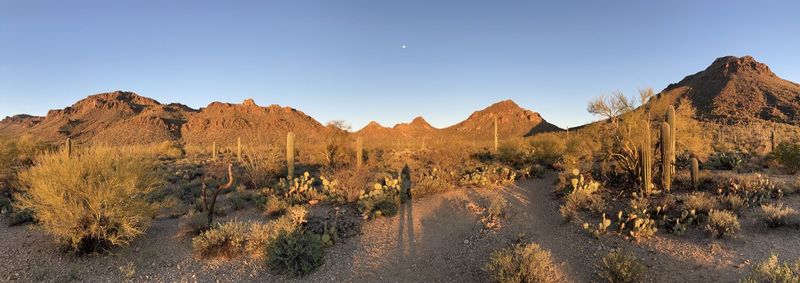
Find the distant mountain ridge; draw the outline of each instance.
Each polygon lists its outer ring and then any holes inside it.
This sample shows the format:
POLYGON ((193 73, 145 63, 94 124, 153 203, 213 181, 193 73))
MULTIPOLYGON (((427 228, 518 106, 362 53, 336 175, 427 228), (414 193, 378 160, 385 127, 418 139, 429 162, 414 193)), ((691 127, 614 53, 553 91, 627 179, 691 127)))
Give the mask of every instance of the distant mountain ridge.
POLYGON ((677 83, 671 84, 662 91, 658 96, 676 101, 684 97, 690 99, 698 111, 699 119, 725 123, 738 123, 753 120, 766 120, 795 125, 800 125, 800 86, 796 83, 783 79, 774 74, 767 65, 757 61, 751 56, 736 57, 732 56, 718 58, 706 69, 686 77, 677 83))
MULTIPOLYGON (((214 142, 222 144, 230 144, 240 137, 252 143, 271 143, 284 140, 287 132, 292 131, 309 143, 324 143, 324 135, 331 130, 313 118, 294 108, 275 105, 263 107, 256 104, 254 100, 249 99, 240 104, 213 102, 206 107, 195 110, 185 105, 174 103, 164 105, 153 99, 131 92, 117 91, 89 96, 64 109, 52 110, 44 117, 17 115, 0 121, 0 136, 17 136, 29 134, 50 142, 59 142, 69 137, 77 141, 114 145, 156 143, 166 141, 180 141, 197 145, 209 145, 214 142)), ((401 123, 389 128, 373 122, 353 134, 370 139, 409 140, 417 138, 466 137, 473 139, 490 139, 494 132, 494 116, 498 118, 499 132, 502 138, 521 137, 543 131, 561 130, 555 126, 544 121, 538 113, 520 107, 512 101, 506 100, 492 105, 483 110, 475 112, 463 122, 441 130, 432 126, 422 117, 415 117, 410 123, 401 123)))

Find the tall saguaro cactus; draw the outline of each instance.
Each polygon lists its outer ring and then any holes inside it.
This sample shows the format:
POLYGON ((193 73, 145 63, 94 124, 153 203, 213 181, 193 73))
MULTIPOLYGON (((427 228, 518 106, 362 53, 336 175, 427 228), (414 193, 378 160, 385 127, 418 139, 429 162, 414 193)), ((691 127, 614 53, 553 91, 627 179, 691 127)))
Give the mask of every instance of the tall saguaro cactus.
POLYGON ((697 190, 699 183, 699 163, 697 159, 698 158, 692 158, 691 161, 691 166, 690 171, 692 187, 695 190, 697 190))
POLYGON ((670 126, 667 122, 663 122, 661 128, 661 137, 662 169, 662 183, 663 187, 666 192, 670 192, 671 183, 672 163, 672 158, 674 154, 670 141, 672 136, 670 126))
POLYGON ((494 117, 494 149, 495 153, 499 153, 499 144, 498 125, 498 119, 496 115, 494 117))
POLYGON ((71 138, 67 138, 65 144, 65 154, 67 157, 71 157, 72 155, 72 143, 71 138))
POLYGON ((295 135, 293 132, 289 132, 287 135, 286 153, 288 176, 290 179, 294 177, 295 161, 295 135))
POLYGON ((770 152, 774 151, 776 146, 776 138, 775 131, 776 130, 772 129, 770 131, 770 152))
POLYGON ((216 142, 213 142, 212 145, 212 160, 217 160, 217 151, 218 153, 216 142))
POLYGON ((644 136, 640 150, 641 168, 640 176, 642 180, 642 192, 646 195, 652 194, 652 154, 650 130, 649 121, 643 121, 644 125, 644 136))
POLYGON ((242 162, 242 148, 241 137, 238 137, 237 140, 237 160, 238 162, 242 162))
POLYGON ((356 141, 356 164, 357 168, 361 168, 363 165, 363 141, 362 137, 358 137, 356 141))
POLYGON ((676 155, 675 157, 676 151, 676 141, 677 129, 675 119, 675 109, 673 105, 669 105, 667 109, 666 116, 666 121, 669 125, 670 129, 669 144, 671 151, 669 158, 669 162, 670 166, 669 166, 671 174, 675 174, 676 170, 675 169, 676 155))

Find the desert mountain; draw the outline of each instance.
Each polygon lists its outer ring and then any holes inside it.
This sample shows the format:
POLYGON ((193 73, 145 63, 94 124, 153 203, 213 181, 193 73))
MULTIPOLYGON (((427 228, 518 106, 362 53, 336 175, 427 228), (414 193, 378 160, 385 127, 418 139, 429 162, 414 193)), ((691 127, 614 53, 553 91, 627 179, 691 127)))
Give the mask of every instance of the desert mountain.
POLYGON ((190 144, 209 145, 213 142, 233 144, 239 136, 247 143, 269 143, 285 141, 287 132, 292 131, 305 142, 321 142, 323 135, 327 130, 324 126, 313 118, 293 108, 274 105, 264 107, 256 105, 252 99, 248 99, 241 104, 214 102, 189 117, 186 123, 181 130, 183 140, 190 144))
POLYGON ((31 134, 44 140, 52 142, 60 141, 68 137, 81 141, 86 141, 90 140, 95 143, 124 144, 147 143, 175 139, 179 137, 179 130, 185 115, 189 112, 185 106, 179 105, 162 105, 158 101, 129 92, 115 91, 115 92, 93 95, 79 101, 73 105, 63 109, 49 111, 45 117, 24 116, 20 115, 5 119, 0 124, 0 134, 4 135, 13 136, 24 134, 31 134))
POLYGON ((452 135, 475 137, 485 139, 489 139, 493 138, 494 132, 494 122, 496 116, 498 125, 498 133, 501 138, 510 137, 519 137, 530 136, 538 133, 561 130, 560 128, 544 120, 539 113, 526 109, 521 107, 511 100, 505 100, 494 104, 482 110, 475 112, 465 120, 457 124, 444 129, 442 131, 452 135))
POLYGON ((686 77, 678 83, 672 84, 662 91, 658 96, 675 101, 683 97, 689 98, 698 110, 698 115, 701 119, 727 123, 743 122, 755 119, 779 122, 796 125, 800 125, 800 85, 787 80, 782 79, 772 72, 768 66, 755 60, 750 56, 738 57, 729 56, 716 59, 707 69, 686 77))

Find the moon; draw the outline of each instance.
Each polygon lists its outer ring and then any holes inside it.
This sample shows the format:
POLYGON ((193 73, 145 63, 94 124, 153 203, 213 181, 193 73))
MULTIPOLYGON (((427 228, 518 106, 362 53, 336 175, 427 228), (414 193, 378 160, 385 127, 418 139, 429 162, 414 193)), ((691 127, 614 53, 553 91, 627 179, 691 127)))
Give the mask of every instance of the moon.
POLYGON ((403 49, 407 48, 406 47, 406 45, 404 44, 400 47, 403 49))

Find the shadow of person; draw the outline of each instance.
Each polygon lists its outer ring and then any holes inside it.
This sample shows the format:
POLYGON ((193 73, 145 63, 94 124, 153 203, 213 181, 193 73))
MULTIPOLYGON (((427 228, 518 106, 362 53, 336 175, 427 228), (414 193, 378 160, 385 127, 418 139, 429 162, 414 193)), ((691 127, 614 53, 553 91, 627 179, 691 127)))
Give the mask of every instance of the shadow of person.
POLYGON ((413 203, 411 189, 412 191, 412 184, 410 168, 406 164, 401 171, 400 177, 401 179, 401 200, 403 200, 401 207, 399 209, 398 230, 397 234, 398 244, 398 257, 401 260, 407 257, 414 258, 416 257, 416 242, 414 230, 414 226, 413 203))

